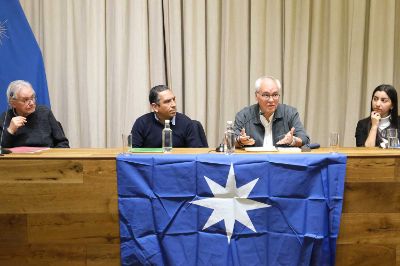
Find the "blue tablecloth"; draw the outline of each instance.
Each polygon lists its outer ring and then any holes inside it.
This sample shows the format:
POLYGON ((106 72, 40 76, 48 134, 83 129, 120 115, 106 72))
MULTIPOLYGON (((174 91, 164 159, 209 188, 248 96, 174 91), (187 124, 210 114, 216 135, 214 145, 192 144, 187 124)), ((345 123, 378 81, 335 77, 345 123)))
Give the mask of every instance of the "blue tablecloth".
POLYGON ((346 162, 346 155, 334 154, 321 154, 223 155, 219 154, 183 155, 165 154, 151 155, 121 155, 117 157, 118 188, 121 244, 121 260, 123 265, 334 265, 336 245, 342 208, 346 162))

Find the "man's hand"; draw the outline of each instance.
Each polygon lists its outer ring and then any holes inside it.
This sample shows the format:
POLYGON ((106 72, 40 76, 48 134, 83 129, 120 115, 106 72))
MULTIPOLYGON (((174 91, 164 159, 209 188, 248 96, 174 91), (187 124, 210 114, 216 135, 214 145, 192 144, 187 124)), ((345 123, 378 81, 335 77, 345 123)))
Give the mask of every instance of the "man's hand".
POLYGON ((255 144, 255 140, 249 136, 247 136, 244 128, 242 128, 240 135, 237 139, 237 143, 242 146, 250 146, 255 144))
POLYGON ((275 144, 281 145, 285 145, 294 146, 293 142, 294 143, 295 143, 294 134, 295 129, 293 126, 290 131, 280 140, 275 144))
POLYGON ((15 134, 17 130, 25 125, 27 121, 25 117, 21 116, 16 116, 18 117, 14 117, 11 119, 9 127, 8 126, 7 131, 11 134, 15 134))

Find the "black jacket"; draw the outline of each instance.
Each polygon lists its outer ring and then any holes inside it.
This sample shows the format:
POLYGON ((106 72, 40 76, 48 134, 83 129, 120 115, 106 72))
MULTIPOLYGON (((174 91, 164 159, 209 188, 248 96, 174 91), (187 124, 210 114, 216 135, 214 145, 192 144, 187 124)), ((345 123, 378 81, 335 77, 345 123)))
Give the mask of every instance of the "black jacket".
MULTIPOLYGON (((371 126, 371 119, 372 118, 368 117, 358 121, 355 134, 356 141, 356 145, 357 147, 361 147, 365 146, 365 141, 367 140, 371 126)), ((379 147, 380 142, 379 137, 377 137, 375 143, 375 147, 379 147)), ((398 119, 398 128, 397 126, 398 132, 398 136, 400 136, 400 130, 399 132, 400 126, 399 127, 400 120, 400 116, 398 119)))
POLYGON ((65 136, 62 128, 59 123, 55 118, 51 110, 45 106, 38 105, 33 113, 28 116, 26 124, 22 127, 20 127, 14 135, 10 134, 7 130, 11 120, 15 115, 12 109, 8 110, 6 122, 3 123, 7 112, 2 113, 0 117, 0 126, 5 128, 0 130, 0 140, 2 137, 2 147, 8 148, 24 146, 39 147, 46 147, 69 148, 69 141, 65 136))

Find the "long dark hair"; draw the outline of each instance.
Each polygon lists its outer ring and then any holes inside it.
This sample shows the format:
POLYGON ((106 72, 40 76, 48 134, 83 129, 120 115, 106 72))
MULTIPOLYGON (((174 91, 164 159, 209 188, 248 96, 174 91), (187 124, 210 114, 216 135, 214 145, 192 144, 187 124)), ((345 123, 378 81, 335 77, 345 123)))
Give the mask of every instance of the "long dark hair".
POLYGON ((392 107, 393 107, 390 111, 390 115, 391 127, 398 128, 398 105, 397 92, 395 88, 391 85, 386 84, 382 84, 375 88, 372 94, 371 101, 371 112, 373 111, 372 102, 375 92, 380 91, 382 91, 386 93, 390 99, 392 103, 392 107))

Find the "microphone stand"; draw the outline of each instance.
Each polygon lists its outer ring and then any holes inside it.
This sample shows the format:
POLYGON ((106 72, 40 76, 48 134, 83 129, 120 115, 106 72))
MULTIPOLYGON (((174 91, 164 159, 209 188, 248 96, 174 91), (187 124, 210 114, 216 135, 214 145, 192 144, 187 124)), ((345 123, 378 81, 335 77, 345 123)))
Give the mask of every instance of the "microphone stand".
POLYGON ((2 148, 2 143, 4 132, 5 125, 7 117, 8 111, 7 109, 3 123, 1 132, 2 134, 1 133, 0 144, 0 156, 4 156, 2 155, 12 153, 12 151, 8 149, 2 148))
POLYGON ((12 151, 8 149, 2 148, 0 148, 0 156, 3 156, 4 154, 8 154, 12 153, 12 151))

